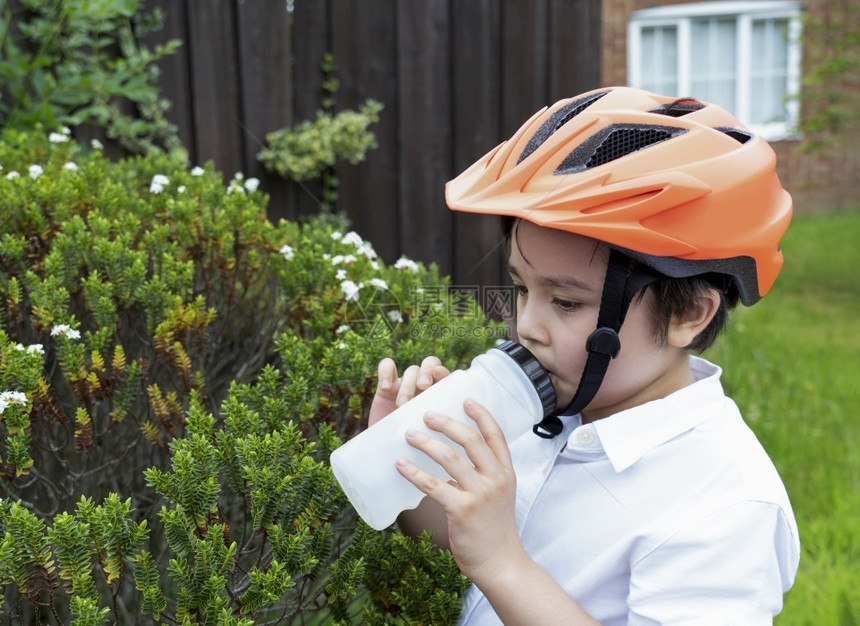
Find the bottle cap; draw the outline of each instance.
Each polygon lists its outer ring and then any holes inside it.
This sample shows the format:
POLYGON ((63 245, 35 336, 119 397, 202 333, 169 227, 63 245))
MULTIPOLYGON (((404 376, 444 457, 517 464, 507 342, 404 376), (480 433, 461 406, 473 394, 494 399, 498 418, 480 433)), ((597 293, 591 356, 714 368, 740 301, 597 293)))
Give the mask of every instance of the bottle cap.
POLYGON ((543 418, 556 412, 557 402, 556 393, 551 381, 549 375, 534 355, 526 348, 517 342, 509 340, 495 347, 508 355, 520 366, 534 386, 537 392, 543 408, 543 418))

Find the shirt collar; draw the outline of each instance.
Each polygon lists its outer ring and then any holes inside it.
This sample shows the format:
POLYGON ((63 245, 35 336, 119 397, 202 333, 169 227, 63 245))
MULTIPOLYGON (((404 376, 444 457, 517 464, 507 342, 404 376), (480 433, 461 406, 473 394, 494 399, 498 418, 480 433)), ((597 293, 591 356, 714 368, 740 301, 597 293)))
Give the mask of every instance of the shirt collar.
POLYGON ((697 357, 691 357, 691 368, 695 382, 661 399, 651 401, 586 425, 578 425, 576 420, 572 425, 565 451, 571 456, 584 460, 594 459, 598 450, 607 457, 617 473, 623 471, 635 463, 648 451, 699 425, 721 408, 726 399, 720 382, 721 368, 697 357))

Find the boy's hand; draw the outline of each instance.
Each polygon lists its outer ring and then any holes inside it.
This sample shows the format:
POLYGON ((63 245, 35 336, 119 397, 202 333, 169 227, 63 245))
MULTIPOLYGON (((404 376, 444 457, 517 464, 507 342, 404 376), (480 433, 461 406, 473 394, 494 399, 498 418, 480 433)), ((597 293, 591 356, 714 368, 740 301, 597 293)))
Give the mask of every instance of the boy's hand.
POLYGON ((395 362, 389 358, 383 359, 378 365, 378 386, 370 409, 368 427, 373 425, 419 393, 425 390, 449 374, 449 370, 441 364, 441 360, 433 355, 424 359, 420 366, 412 365, 405 370, 402 378, 397 377, 397 370, 395 362))
MULTIPOLYGON (((378 385, 369 414, 368 427, 372 426, 419 393, 425 390, 449 374, 449 370, 443 366, 438 358, 433 356, 423 359, 421 366, 413 365, 406 369, 402 378, 398 377, 395 362, 389 358, 382 360, 378 367, 378 385)), ((424 531, 430 531, 434 542, 439 548, 449 549, 448 541, 447 522, 444 510, 435 502, 425 497, 416 509, 403 512, 398 519, 398 524, 405 535, 416 538, 424 531)))
POLYGON ((522 559, 527 558, 521 543, 515 521, 516 480, 509 449, 499 426, 486 408, 471 400, 464 402, 465 413, 477 423, 478 431, 445 415, 429 413, 424 419, 428 428, 441 433, 464 448, 469 458, 464 458, 440 440, 416 431, 407 431, 409 444, 420 450, 444 467, 453 480, 445 483, 404 460, 398 461, 397 470, 419 489, 444 508, 447 517, 450 548, 461 571, 480 586, 481 577, 492 577, 522 559))

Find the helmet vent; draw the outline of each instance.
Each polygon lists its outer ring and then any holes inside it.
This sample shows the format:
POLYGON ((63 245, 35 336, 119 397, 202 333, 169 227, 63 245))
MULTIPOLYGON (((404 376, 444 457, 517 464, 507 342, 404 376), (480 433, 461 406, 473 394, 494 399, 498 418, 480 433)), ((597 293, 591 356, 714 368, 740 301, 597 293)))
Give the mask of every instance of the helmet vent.
POLYGON ((650 113, 666 115, 672 117, 680 117, 701 109, 706 105, 692 98, 680 98, 670 103, 662 105, 648 111, 650 113))
POLYGON ((516 163, 519 163, 541 146, 547 139, 566 123, 596 101, 606 95, 610 91, 604 91, 580 98, 564 106, 551 115, 540 127, 537 131, 530 139, 516 163))
POLYGON ((630 125, 616 124, 603 129, 587 140, 567 156, 553 174, 561 175, 574 173, 599 166, 647 147, 685 133, 687 129, 653 125, 630 125))
POLYGON ((715 127, 715 130, 722 132, 727 135, 738 141, 739 143, 743 144, 752 139, 753 135, 746 131, 740 129, 727 127, 715 127))

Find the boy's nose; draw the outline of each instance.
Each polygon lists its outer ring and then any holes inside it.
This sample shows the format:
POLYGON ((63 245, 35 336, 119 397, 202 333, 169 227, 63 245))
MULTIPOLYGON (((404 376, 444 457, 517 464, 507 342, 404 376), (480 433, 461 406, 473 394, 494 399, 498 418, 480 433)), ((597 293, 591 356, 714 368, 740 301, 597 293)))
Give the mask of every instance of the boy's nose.
POLYGON ((548 344, 548 332, 539 307, 527 301, 527 303, 518 305, 516 324, 517 334, 521 343, 532 342, 543 345, 548 344))

